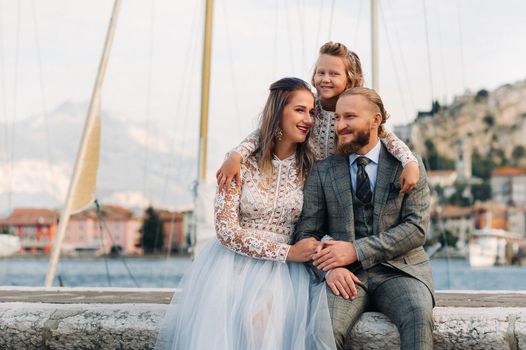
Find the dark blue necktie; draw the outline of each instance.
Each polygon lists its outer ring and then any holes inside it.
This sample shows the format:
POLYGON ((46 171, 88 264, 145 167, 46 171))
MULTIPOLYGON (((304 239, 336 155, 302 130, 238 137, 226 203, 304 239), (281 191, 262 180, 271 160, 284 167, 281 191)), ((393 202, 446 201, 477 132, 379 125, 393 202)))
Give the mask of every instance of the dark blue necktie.
POLYGON ((372 161, 366 157, 361 156, 356 159, 357 167, 358 167, 356 183, 356 195, 359 200, 364 203, 370 203, 373 196, 370 185, 370 181, 367 173, 365 170, 366 165, 372 161))

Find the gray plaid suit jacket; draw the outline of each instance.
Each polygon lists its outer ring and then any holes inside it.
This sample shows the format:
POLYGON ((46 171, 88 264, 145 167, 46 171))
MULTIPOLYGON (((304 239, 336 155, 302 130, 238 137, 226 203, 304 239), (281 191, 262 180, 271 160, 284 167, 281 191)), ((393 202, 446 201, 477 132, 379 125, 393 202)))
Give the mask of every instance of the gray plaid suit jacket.
MULTIPOLYGON (((389 153, 382 144, 379 161, 374 197, 373 235, 355 240, 354 218, 348 157, 334 155, 324 160, 316 162, 305 184, 304 191, 304 203, 301 217, 296 226, 294 241, 310 237, 314 237, 319 240, 326 234, 331 236, 335 239, 353 242, 362 266, 366 270, 378 264, 385 264, 411 275, 424 283, 433 294, 433 283, 429 260, 423 248, 425 242, 429 219, 430 194, 425 170, 419 158, 420 178, 415 189, 405 195, 400 193, 400 176, 402 169, 401 163, 389 153)), ((324 272, 308 264, 319 280, 324 280, 324 272)))

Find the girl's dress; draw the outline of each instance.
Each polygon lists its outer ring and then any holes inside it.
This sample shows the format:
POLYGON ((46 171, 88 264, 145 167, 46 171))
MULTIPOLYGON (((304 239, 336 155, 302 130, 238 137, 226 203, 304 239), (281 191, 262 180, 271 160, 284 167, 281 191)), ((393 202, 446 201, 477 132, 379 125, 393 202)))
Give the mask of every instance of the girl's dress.
POLYGON ((173 300, 166 313, 156 345, 156 349, 216 349, 235 350, 268 349, 276 350, 335 349, 331 322, 327 304, 325 285, 312 282, 311 277, 304 264, 286 262, 294 227, 300 215, 303 201, 303 179, 296 164, 295 155, 283 160, 275 158, 273 162, 273 175, 270 179, 262 174, 254 157, 249 155, 241 166, 242 183, 239 187, 233 181, 228 191, 222 190, 217 193, 215 203, 215 222, 217 238, 212 239, 200 252, 181 282, 182 294, 173 300))

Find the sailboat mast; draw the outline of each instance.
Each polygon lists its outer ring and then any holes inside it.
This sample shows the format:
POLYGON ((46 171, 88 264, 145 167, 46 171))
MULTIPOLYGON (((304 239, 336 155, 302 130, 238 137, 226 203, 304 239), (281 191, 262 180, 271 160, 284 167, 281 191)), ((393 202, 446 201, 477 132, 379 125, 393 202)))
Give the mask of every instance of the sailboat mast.
MULTIPOLYGON (((79 187, 82 186, 81 179, 81 173, 86 170, 80 160, 88 154, 88 139, 92 137, 94 132, 97 133, 100 128, 100 93, 114 35, 118 16, 121 4, 121 0, 115 0, 111 18, 106 38, 97 76, 93 90, 86 120, 79 149, 76 160, 72 178, 69 187, 65 204, 62 211, 56 237, 55 238, 45 283, 45 287, 51 287, 54 279, 66 228, 68 224, 71 211, 74 209, 74 198, 79 187)), ((98 159, 89 159, 98 164, 98 159)), ((95 135, 98 143, 99 135, 95 135)))
POLYGON ((206 178, 207 150, 208 121, 210 86, 211 64, 212 29, 213 21, 213 0, 206 0, 204 40, 202 69, 201 80, 201 102, 200 125, 199 151, 198 174, 199 181, 204 181, 206 178))
POLYGON ((371 39, 372 71, 372 88, 378 92, 379 92, 379 73, 378 75, 379 70, 378 51, 378 22, 377 13, 378 15, 377 6, 377 0, 371 0, 371 39))

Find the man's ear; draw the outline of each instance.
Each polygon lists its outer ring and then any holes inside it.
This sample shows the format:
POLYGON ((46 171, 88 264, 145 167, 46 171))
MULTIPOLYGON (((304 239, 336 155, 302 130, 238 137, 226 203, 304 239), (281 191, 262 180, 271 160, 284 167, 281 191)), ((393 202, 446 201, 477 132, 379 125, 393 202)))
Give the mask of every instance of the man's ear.
POLYGON ((373 121, 372 126, 378 129, 382 122, 382 117, 380 113, 376 113, 373 119, 373 121))

